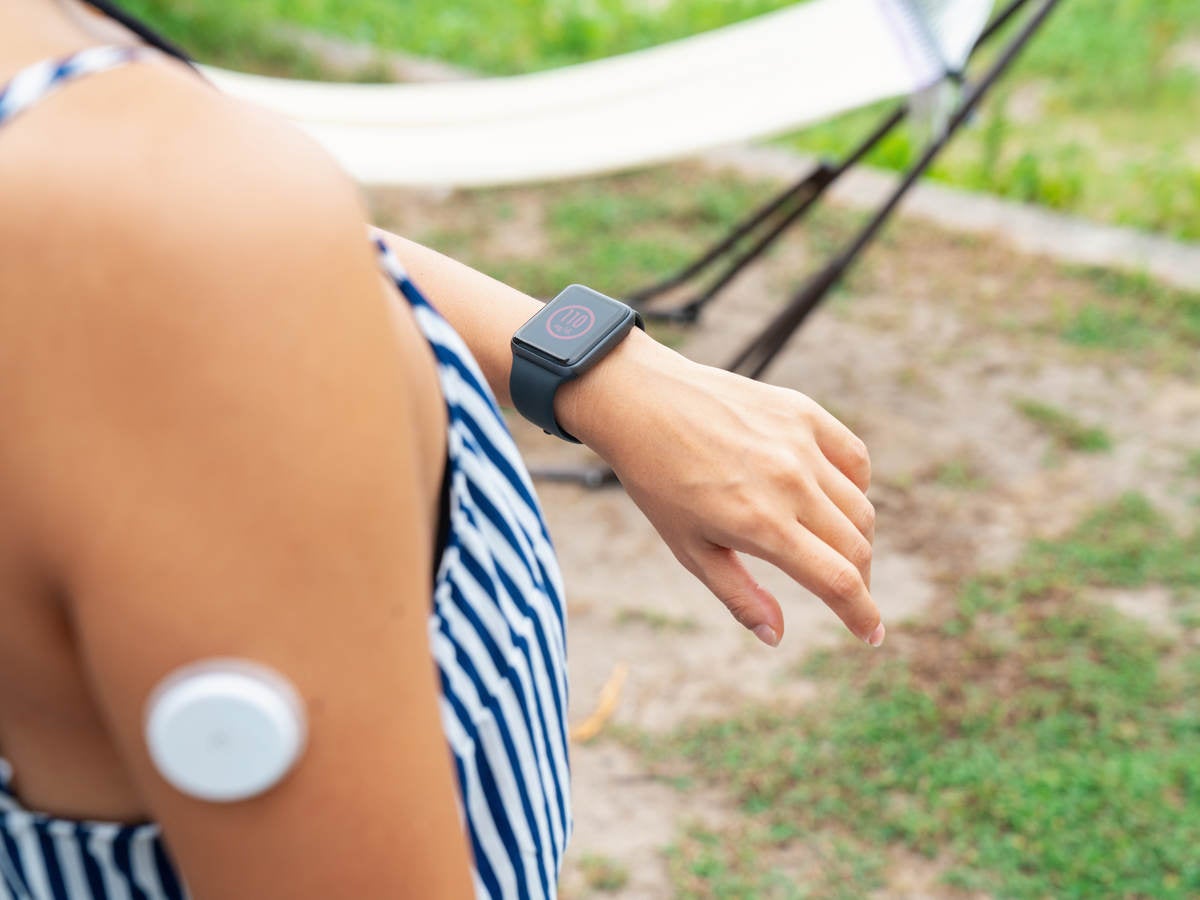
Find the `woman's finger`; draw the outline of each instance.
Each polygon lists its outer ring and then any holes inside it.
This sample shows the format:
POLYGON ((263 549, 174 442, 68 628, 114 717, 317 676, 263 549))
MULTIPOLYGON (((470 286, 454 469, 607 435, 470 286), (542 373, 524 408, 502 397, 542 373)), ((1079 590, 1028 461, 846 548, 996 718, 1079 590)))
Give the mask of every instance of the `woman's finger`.
POLYGON ((884 632, 880 615, 865 581, 857 567, 830 546, 796 522, 771 527, 765 526, 753 541, 747 540, 733 547, 758 557, 773 565, 816 595, 834 611, 852 633, 873 646, 878 646, 883 642, 884 632))
POLYGON ((870 485, 871 469, 869 454, 865 443, 830 413, 818 405, 813 403, 813 429, 817 443, 825 457, 865 494, 870 485))
POLYGON ((872 554, 871 542, 834 501, 820 490, 815 490, 807 499, 798 521, 816 537, 821 540, 857 569, 865 584, 869 589, 872 554))
POLYGON ((845 516, 851 521, 866 540, 873 543, 875 532, 875 510, 873 505, 863 492, 840 470, 827 461, 822 465, 817 466, 815 474, 820 487, 845 516))
POLYGON ((764 643, 772 647, 777 646, 783 634, 783 615, 777 599, 756 581, 733 550, 710 544, 681 561, 729 610, 737 621, 753 633, 764 643))

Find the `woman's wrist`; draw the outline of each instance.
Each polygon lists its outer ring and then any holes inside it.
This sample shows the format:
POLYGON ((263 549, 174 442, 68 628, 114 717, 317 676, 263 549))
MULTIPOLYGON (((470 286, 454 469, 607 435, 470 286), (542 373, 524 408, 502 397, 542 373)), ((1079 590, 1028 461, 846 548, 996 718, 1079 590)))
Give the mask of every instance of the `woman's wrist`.
POLYGON ((634 330, 592 369, 578 378, 563 384, 555 395, 555 415, 562 428, 609 461, 616 444, 629 436, 629 427, 641 421, 642 401, 651 390, 660 391, 653 384, 669 371, 691 365, 685 358, 656 341, 640 329, 634 330))
MULTIPOLYGON (((509 383, 512 359, 511 336, 543 306, 539 301, 423 246, 391 234, 390 242, 413 278, 469 346, 499 402, 509 402, 509 383)), ((580 378, 564 383, 555 394, 554 409, 558 425, 607 459, 627 435, 629 423, 644 417, 642 400, 653 390, 660 393, 664 374, 691 365, 685 358, 653 340, 640 329, 635 329, 602 360, 580 378)))

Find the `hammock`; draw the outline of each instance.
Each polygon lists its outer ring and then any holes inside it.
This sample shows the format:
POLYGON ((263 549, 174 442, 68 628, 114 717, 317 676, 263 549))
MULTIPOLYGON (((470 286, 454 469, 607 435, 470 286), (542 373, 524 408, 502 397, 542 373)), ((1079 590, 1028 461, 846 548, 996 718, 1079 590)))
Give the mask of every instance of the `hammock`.
POLYGON ((282 113, 306 129, 364 184, 467 186, 497 185, 590 175, 671 160, 716 146, 782 133, 884 99, 915 94, 962 70, 993 6, 992 0, 810 0, 754 19, 642 51, 540 73, 436 84, 352 85, 293 81, 209 69, 212 79, 224 90, 282 113))
MULTIPOLYGON (((751 213, 696 260, 658 283, 621 295, 650 319, 689 323, 742 271, 815 207, 826 191, 914 112, 934 110, 930 140, 880 208, 821 268, 814 272, 725 366, 728 370, 758 379, 876 235, 908 193, 1044 24, 1061 0, 1011 0, 988 22, 993 0, 815 0, 659 48, 539 74, 440 84, 351 86, 295 82, 209 70, 221 88, 289 115, 333 152, 354 175, 367 184, 471 186, 546 180, 659 162, 722 144, 784 131, 883 99, 905 97, 842 161, 826 162, 751 213), (1032 8, 977 78, 964 71, 977 50, 1032 8), (660 301, 707 277, 707 282, 670 307, 660 301)), ((537 477, 598 486, 617 483, 611 468, 540 468, 537 477)))

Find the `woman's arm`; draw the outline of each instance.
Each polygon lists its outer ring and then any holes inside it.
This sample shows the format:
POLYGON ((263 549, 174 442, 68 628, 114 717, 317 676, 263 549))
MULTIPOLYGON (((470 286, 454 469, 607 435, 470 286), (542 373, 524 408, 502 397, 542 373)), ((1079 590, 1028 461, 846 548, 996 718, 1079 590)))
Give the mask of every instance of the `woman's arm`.
POLYGON ((46 565, 60 584, 86 676, 118 752, 198 900, 355 897, 473 897, 466 838, 459 818, 452 761, 439 716, 439 687, 428 638, 435 511, 446 424, 428 346, 405 311, 393 318, 353 186, 292 130, 246 117, 146 70, 126 69, 62 96, 85 120, 91 109, 103 109, 86 153, 71 153, 72 168, 29 166, 46 175, 27 205, 28 254, 19 261, 33 302, 22 304, 21 342, 11 347, 0 370, 8 422, 20 426, 1 443, 46 565), (234 803, 208 803, 173 790, 152 766, 143 737, 142 712, 154 686, 177 667, 216 656, 263 663, 285 676, 305 699, 309 727, 308 749, 284 782, 257 798, 234 803))
MULTIPOLYGON (((707 586, 745 627, 773 646, 783 636, 783 616, 778 601, 752 578, 736 555, 741 552, 769 561, 826 602, 856 636, 877 646, 883 639, 881 619, 869 592, 874 510, 865 495, 871 477, 865 444, 807 396, 691 362, 637 330, 587 375, 563 387, 556 396, 556 416, 563 427, 605 458, 681 563, 707 586)), ((414 278, 469 344, 501 403, 508 401, 511 336, 542 304, 516 290, 418 244, 396 237, 395 248, 414 278)))

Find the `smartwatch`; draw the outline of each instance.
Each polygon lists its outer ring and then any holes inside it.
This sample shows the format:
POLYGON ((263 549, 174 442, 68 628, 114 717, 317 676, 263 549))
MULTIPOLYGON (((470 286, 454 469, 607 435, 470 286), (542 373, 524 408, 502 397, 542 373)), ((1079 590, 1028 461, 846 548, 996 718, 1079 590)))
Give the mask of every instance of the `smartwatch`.
POLYGON ((520 328, 512 338, 513 361, 510 378, 510 392, 513 404, 520 414, 550 434, 574 443, 580 442, 559 427, 554 414, 554 396, 561 385, 587 372, 625 338, 635 325, 645 329, 641 315, 629 306, 577 283, 566 288, 520 328))

